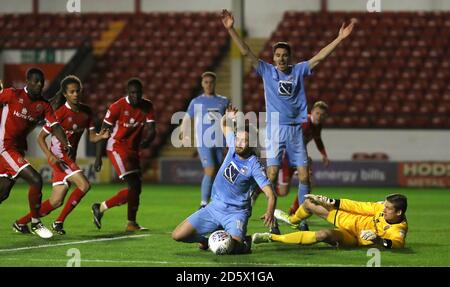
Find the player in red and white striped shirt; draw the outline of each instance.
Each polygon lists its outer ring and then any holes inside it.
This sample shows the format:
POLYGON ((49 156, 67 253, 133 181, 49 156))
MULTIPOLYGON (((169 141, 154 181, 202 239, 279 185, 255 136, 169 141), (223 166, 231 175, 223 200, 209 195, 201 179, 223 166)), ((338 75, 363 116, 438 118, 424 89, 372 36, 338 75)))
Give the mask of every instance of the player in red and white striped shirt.
MULTIPOLYGON (((43 202, 40 210, 41 216, 45 216, 55 209, 61 206, 67 193, 72 183, 76 185, 76 189, 71 194, 63 209, 58 217, 52 225, 52 229, 59 234, 64 235, 65 231, 63 227, 63 223, 68 215, 76 206, 90 189, 90 184, 88 180, 76 163, 76 153, 80 139, 86 129, 89 133, 89 140, 94 143, 109 137, 109 130, 103 130, 100 134, 96 134, 94 124, 92 111, 88 106, 80 102, 82 94, 82 85, 80 80, 75 76, 71 75, 66 77, 61 81, 60 90, 56 96, 58 100, 55 107, 55 114, 60 124, 65 131, 68 139, 74 150, 74 154, 70 157, 63 149, 60 141, 54 136, 51 137, 51 144, 49 149, 45 140, 48 135, 52 134, 52 128, 48 124, 43 127, 38 137, 38 142, 41 148, 46 155, 49 163, 53 170, 53 190, 50 198, 43 202)), ((15 221, 15 225, 19 226, 18 231, 22 230, 21 226, 26 225, 31 219, 30 213, 15 221)))
MULTIPOLYGON (((53 129, 53 133, 62 144, 62 148, 70 154, 72 150, 70 145, 63 130, 59 124, 49 103, 42 98, 42 92, 44 85, 44 73, 35 67, 27 71, 26 80, 26 87, 18 90, 13 88, 4 89, 1 86, 0 93, 0 102, 3 106, 1 118, 0 133, 0 164, 3 170, 0 181, 10 181, 20 177, 26 181, 30 186, 28 195, 31 214, 31 232, 43 238, 47 238, 52 237, 53 233, 43 225, 40 220, 40 212, 42 193, 42 177, 28 162, 24 157, 25 150, 27 149, 27 144, 26 137, 36 126, 40 120, 45 119, 46 123, 53 129)), ((10 190, 1 190, 3 201, 8 195, 10 190)), ((5 187, 4 182, 0 186, 5 187)))
MULTIPOLYGON (((136 218, 141 190, 140 164, 138 155, 139 147, 147 147, 151 142, 156 134, 155 125, 155 118, 151 101, 142 98, 143 92, 141 80, 134 78, 128 81, 127 86, 127 96, 120 99, 111 105, 107 112, 102 125, 102 129, 109 129, 111 131, 111 136, 108 140, 106 148, 108 156, 119 178, 127 182, 128 188, 121 190, 113 197, 101 203, 94 203, 92 207, 94 218, 94 223, 100 230, 101 226, 101 221, 104 211, 113 207, 128 203, 128 223, 126 231, 133 231, 146 230, 136 222, 136 218), (148 133, 146 138, 142 139, 144 126, 148 128, 148 133)), ((97 156, 95 164, 96 171, 100 171, 102 163, 101 156, 105 146, 105 141, 102 141, 97 144, 97 156)))

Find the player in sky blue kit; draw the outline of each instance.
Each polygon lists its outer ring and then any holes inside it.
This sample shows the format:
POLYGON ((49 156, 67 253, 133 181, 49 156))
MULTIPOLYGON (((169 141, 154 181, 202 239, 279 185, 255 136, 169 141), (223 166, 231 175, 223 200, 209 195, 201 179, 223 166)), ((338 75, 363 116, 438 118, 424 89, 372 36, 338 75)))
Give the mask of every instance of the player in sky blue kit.
POLYGON ((197 149, 204 171, 201 187, 201 207, 203 207, 209 202, 211 195, 211 190, 215 175, 223 160, 225 143, 222 132, 220 129, 220 120, 224 114, 226 109, 229 104, 229 100, 225 97, 215 94, 216 74, 212 72, 206 72, 201 75, 202 81, 201 83, 204 93, 193 99, 190 103, 186 115, 183 120, 181 127, 183 142, 190 142, 190 132, 185 131, 190 125, 190 119, 194 119, 195 125, 195 130, 197 149))
MULTIPOLYGON (((309 193, 309 174, 307 170, 308 158, 302 134, 301 124, 307 122, 307 103, 304 85, 304 78, 312 74, 312 70, 336 48, 338 44, 350 35, 357 20, 353 18, 347 28, 343 22, 337 38, 325 47, 310 60, 291 65, 291 46, 285 42, 278 42, 273 47, 273 65, 257 58, 247 45, 239 36, 233 27, 234 19, 230 12, 223 10, 222 19, 223 24, 243 55, 250 59, 258 75, 262 76, 263 82, 267 116, 266 121, 266 134, 267 168, 268 176, 274 186, 276 186, 281 159, 284 149, 288 156, 290 166, 296 167, 299 175, 298 199, 302 202, 305 194, 309 193)), ((280 233, 276 229, 273 233, 280 233)))
POLYGON ((207 249, 208 240, 205 235, 222 228, 232 236, 234 242, 232 254, 250 253, 250 238, 246 235, 248 219, 251 215, 251 192, 256 186, 260 187, 268 199, 267 210, 263 217, 265 226, 271 227, 274 223, 273 213, 276 205, 276 196, 271 184, 265 173, 264 168, 255 154, 254 148, 250 146, 250 135, 257 137, 255 131, 248 125, 238 128, 235 136, 230 122, 236 117, 236 110, 229 107, 225 115, 222 119, 221 126, 224 133, 229 150, 216 176, 212 189, 212 201, 204 208, 200 209, 186 219, 173 231, 172 236, 174 240, 190 243, 199 242, 201 249, 207 249))

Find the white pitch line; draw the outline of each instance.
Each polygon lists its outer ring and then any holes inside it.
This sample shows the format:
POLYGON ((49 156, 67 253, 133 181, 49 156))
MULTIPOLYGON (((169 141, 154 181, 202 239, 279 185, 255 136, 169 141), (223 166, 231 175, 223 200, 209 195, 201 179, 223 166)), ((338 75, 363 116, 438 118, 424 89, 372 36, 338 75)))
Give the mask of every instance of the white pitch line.
POLYGON ((103 238, 88 240, 61 243, 53 244, 48 244, 33 246, 22 247, 18 248, 6 249, 0 249, 0 253, 9 252, 20 251, 24 250, 37 249, 43 248, 54 247, 70 245, 84 244, 88 243, 95 242, 109 241, 126 239, 131 238, 147 237, 151 235, 149 234, 144 234, 142 235, 132 235, 128 236, 112 237, 103 238))
MULTIPOLYGON (((205 265, 210 266, 214 262, 179 262, 161 261, 139 260, 119 260, 97 259, 81 259, 81 265, 83 262, 88 263, 109 263, 126 264, 124 263, 133 264, 139 264, 168 265, 170 264, 179 266, 200 265, 205 265)), ((342 264, 318 264, 308 263, 304 264, 288 263, 259 263, 251 262, 247 263, 239 262, 223 262, 223 266, 231 265, 236 266, 256 266, 265 267, 263 266, 272 267, 364 267, 364 265, 342 264)), ((47 262, 67 262, 67 259, 33 259, 31 258, 26 261, 47 262)), ((2 260, 15 261, 23 259, 15 258, 2 258, 2 260)))

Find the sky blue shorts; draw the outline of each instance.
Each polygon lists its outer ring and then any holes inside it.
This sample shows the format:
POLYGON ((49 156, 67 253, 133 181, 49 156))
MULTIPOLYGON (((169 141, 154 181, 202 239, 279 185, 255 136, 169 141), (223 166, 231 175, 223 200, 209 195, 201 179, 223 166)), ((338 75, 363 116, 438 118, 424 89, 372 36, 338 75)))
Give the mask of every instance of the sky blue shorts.
POLYGON ((232 237, 236 237, 244 240, 246 234, 248 221, 251 214, 250 210, 242 209, 236 209, 230 206, 228 206, 222 203, 213 202, 200 209, 192 215, 188 217, 188 221, 195 229, 198 234, 205 235, 213 232, 217 230, 222 229, 231 234, 232 237))
POLYGON ((222 147, 198 147, 197 149, 203 168, 212 167, 216 166, 215 167, 219 168, 222 163, 224 158, 224 153, 223 155, 224 148, 222 147))
POLYGON ((308 164, 308 160, 307 151, 303 139, 303 135, 301 125, 286 125, 272 126, 268 124, 266 130, 266 148, 267 166, 280 166, 283 154, 283 150, 285 150, 289 160, 289 166, 294 167, 306 167, 308 164))

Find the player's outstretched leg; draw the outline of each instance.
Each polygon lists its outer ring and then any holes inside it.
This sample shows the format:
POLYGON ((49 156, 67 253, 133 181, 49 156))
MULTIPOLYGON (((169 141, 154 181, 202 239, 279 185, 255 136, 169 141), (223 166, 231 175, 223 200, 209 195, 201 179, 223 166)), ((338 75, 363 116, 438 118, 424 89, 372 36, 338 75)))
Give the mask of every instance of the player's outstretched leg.
POLYGON ((186 219, 175 228, 172 233, 172 239, 179 242, 191 243, 195 243, 195 242, 199 243, 199 249, 204 250, 208 250, 208 239, 204 235, 198 234, 193 225, 186 219))
POLYGON ((101 229, 101 221, 105 211, 111 208, 125 204, 128 202, 128 188, 127 188, 120 190, 117 194, 107 200, 102 202, 103 203, 94 203, 91 208, 92 209, 93 217, 93 222, 95 226, 99 229, 101 229))

